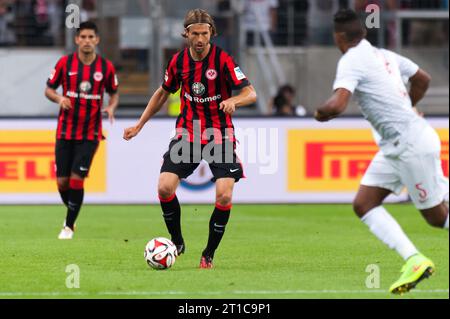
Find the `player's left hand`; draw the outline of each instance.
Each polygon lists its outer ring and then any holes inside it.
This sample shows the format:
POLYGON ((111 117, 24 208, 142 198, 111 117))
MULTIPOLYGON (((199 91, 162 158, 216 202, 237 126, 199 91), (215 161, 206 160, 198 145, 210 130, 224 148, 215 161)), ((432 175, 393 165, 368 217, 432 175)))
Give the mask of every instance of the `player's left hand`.
POLYGON ((230 115, 234 113, 236 109, 236 107, 235 103, 229 100, 225 100, 220 103, 220 105, 219 109, 226 113, 230 115))
POLYGON ((103 110, 104 113, 107 113, 108 117, 109 120, 112 125, 114 122, 114 114, 115 110, 111 107, 109 106, 104 109, 103 110))

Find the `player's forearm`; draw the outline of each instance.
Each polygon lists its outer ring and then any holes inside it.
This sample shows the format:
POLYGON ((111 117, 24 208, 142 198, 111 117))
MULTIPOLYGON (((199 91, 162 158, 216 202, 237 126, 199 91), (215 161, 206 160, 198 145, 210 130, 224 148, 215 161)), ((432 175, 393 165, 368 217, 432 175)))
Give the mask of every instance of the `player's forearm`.
POLYGON ((409 95, 411 99, 412 105, 415 106, 422 100, 426 93, 430 85, 431 81, 431 77, 428 73, 421 69, 419 69, 419 70, 410 80, 411 85, 409 95))
POLYGON ((110 109, 111 107, 114 112, 116 110, 119 104, 119 94, 117 93, 110 95, 110 98, 108 106, 110 109))
POLYGON ((160 111, 164 104, 167 100, 168 96, 168 92, 166 92, 163 88, 159 88, 154 94, 151 98, 139 121, 137 125, 140 129, 156 114, 160 111))
POLYGON ((255 90, 252 86, 248 86, 244 88, 243 88, 240 94, 230 98, 230 100, 234 103, 236 107, 240 107, 250 105, 256 103, 257 99, 257 95, 255 90))
POLYGON ((353 93, 345 89, 341 88, 336 90, 332 97, 326 101, 323 105, 316 110, 315 115, 316 120, 321 121, 327 121, 333 119, 341 114, 345 111, 353 93))
POLYGON ((318 108, 316 112, 316 119, 320 121, 327 121, 332 119, 336 117, 342 112, 340 107, 337 104, 336 98, 332 98, 326 102, 325 103, 325 104, 318 108))
POLYGON ((45 92, 45 96, 52 102, 59 104, 62 97, 62 96, 58 94, 55 90, 50 88, 46 88, 45 92))
POLYGON ((423 83, 412 83, 411 86, 409 94, 413 106, 416 106, 424 97, 429 87, 429 83, 421 82, 423 83))

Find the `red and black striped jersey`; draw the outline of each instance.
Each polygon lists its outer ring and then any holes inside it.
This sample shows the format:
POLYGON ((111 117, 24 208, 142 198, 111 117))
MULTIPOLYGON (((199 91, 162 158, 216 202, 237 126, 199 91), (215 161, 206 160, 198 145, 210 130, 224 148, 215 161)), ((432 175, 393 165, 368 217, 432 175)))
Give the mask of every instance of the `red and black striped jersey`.
POLYGON ((70 98, 71 102, 72 108, 68 110, 61 109, 59 114, 57 130, 57 139, 74 140, 102 140, 102 116, 101 111, 103 103, 103 95, 105 90, 110 94, 116 93, 118 89, 118 81, 114 66, 110 61, 98 55, 91 65, 85 65, 79 60, 77 52, 70 55, 62 57, 57 63, 47 82, 47 86, 56 90, 61 84, 63 89, 63 96, 70 98))
POLYGON ((235 142, 234 129, 231 116, 218 109, 220 103, 232 96, 232 90, 237 90, 250 85, 249 81, 231 56, 215 45, 211 45, 208 55, 201 61, 196 61, 191 57, 189 47, 174 55, 169 62, 165 73, 165 77, 162 86, 167 92, 174 93, 181 87, 180 97, 181 101, 180 114, 176 122, 177 136, 180 137, 183 133, 188 135, 188 141, 194 142, 198 131, 200 135, 202 144, 206 144, 214 138, 216 143, 222 143, 223 138, 235 142), (214 135, 211 134, 210 128, 214 128, 214 135), (198 126, 199 130, 193 126, 198 126))

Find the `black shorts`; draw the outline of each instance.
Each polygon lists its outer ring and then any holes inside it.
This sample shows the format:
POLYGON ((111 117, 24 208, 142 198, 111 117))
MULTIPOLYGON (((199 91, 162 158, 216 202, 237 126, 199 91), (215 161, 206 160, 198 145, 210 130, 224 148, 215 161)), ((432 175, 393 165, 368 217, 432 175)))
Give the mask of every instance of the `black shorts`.
POLYGON ((58 139, 55 146, 56 172, 57 177, 70 177, 72 173, 74 173, 84 178, 88 176, 89 171, 95 154, 99 144, 99 141, 86 141, 64 140, 60 140, 58 139))
POLYGON ((242 164, 235 152, 234 143, 222 144, 214 148, 209 145, 197 145, 181 140, 173 140, 169 145, 169 150, 163 155, 164 161, 161 169, 161 173, 167 172, 175 174, 181 179, 186 178, 191 175, 200 164, 201 160, 205 160, 208 164, 214 177, 212 179, 213 182, 221 178, 234 178, 236 182, 245 177, 242 164))

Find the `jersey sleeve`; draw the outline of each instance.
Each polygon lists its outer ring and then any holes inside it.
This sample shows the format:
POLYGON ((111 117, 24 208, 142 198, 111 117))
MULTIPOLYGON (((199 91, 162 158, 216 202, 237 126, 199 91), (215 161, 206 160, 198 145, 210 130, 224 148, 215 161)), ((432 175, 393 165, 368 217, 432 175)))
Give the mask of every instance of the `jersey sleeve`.
POLYGON ((56 90, 56 89, 61 85, 64 74, 63 75, 64 71, 65 58, 61 58, 57 63, 55 67, 52 71, 47 81, 47 85, 48 87, 56 90))
POLYGON ((395 58, 399 67, 400 73, 402 77, 407 77, 405 78, 409 79, 415 75, 418 71, 419 70, 419 66, 411 60, 405 57, 393 52, 395 58))
POLYGON ((247 78, 240 68, 239 65, 236 64, 234 60, 230 55, 226 59, 224 66, 224 70, 227 82, 231 84, 231 88, 234 90, 238 90, 250 85, 250 83, 247 78))
POLYGON ((173 94, 179 90, 180 86, 180 82, 177 78, 177 68, 176 63, 177 59, 177 55, 175 55, 168 63, 165 71, 164 80, 162 85, 163 89, 167 91, 168 92, 173 94))
POLYGON ((114 65, 110 62, 108 62, 107 66, 108 68, 106 81, 105 86, 106 93, 113 94, 117 93, 119 84, 117 74, 114 65))
POLYGON ((336 76, 333 86, 334 91, 341 88, 346 89, 353 94, 358 85, 362 79, 364 74, 358 65, 357 61, 353 61, 353 59, 348 55, 342 57, 338 64, 336 76))

